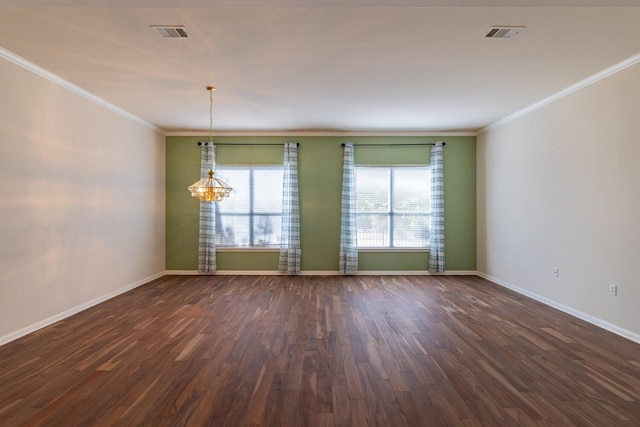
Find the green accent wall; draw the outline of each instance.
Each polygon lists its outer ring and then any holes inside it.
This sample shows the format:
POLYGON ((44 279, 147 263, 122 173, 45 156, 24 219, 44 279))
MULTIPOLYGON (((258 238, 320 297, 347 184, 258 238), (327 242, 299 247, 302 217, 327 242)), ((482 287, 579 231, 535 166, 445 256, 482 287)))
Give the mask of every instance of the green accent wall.
MULTIPOLYGON (((277 136, 217 136, 214 142, 228 144, 278 144, 290 141, 299 141, 299 188, 302 256, 301 267, 303 271, 334 272, 338 270, 343 149, 341 144, 347 142, 388 145, 446 141, 444 152, 445 219, 446 270, 476 270, 476 264, 476 138, 472 136, 425 137, 403 136, 301 136, 297 137, 277 136)), ((190 196, 187 187, 199 179, 200 161, 200 148, 196 142, 207 138, 195 136, 168 136, 166 140, 166 270, 196 270, 198 239, 198 201, 190 196)), ((423 271, 427 269, 428 254, 424 252, 384 252, 377 251, 359 253, 359 271, 423 271)), ((424 147, 381 146, 377 147, 356 147, 355 152, 355 164, 428 164, 430 151, 424 147)), ((231 250, 217 252, 217 270, 248 271, 277 271, 278 251, 231 250)), ((282 164, 283 146, 226 146, 217 146, 217 164, 282 164)))

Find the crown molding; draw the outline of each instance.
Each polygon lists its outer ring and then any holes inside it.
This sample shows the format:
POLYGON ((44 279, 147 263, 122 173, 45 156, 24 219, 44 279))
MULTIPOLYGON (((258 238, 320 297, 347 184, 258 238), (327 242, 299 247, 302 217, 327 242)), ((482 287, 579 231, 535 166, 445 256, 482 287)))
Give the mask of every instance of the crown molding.
POLYGON ((627 68, 640 63, 640 53, 625 60, 613 65, 574 84, 560 91, 529 106, 499 120, 481 129, 477 133, 478 135, 494 129, 517 119, 556 101, 602 80, 627 68))
POLYGON ((0 58, 3 58, 29 71, 54 83, 103 107, 111 111, 132 121, 142 125, 151 130, 164 135, 164 131, 156 126, 114 105, 53 73, 35 64, 4 48, 0 47, 0 58))
MULTIPOLYGON (((473 131, 463 131, 459 132, 451 131, 442 132, 400 131, 302 131, 213 131, 212 136, 272 136, 301 137, 305 136, 318 137, 322 137, 337 136, 341 137, 364 136, 403 136, 432 137, 463 136, 477 136, 477 132, 473 131)), ((169 131, 165 132, 165 136, 210 136, 208 131, 169 131)))

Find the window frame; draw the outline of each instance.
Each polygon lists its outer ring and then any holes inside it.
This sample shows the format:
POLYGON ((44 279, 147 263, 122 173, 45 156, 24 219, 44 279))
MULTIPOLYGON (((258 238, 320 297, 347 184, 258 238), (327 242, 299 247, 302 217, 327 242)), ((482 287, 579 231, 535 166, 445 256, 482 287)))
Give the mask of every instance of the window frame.
MULTIPOLYGON (((256 237, 254 226, 256 218, 261 216, 276 217, 276 221, 281 221, 282 215, 282 209, 281 205, 279 213, 269 212, 255 212, 255 170, 277 170, 283 174, 283 164, 229 164, 223 165, 217 164, 216 169, 220 176, 224 175, 225 170, 247 170, 249 173, 249 185, 248 192, 249 208, 248 212, 221 212, 218 204, 216 202, 216 250, 226 251, 230 252, 235 251, 241 252, 242 251, 261 251, 268 252, 279 251, 281 236, 277 237, 278 242, 270 245, 255 245, 256 237), (250 244, 246 246, 229 246, 222 244, 222 238, 218 244, 218 225, 223 216, 234 217, 248 217, 248 231, 250 244)), ((233 197, 233 190, 230 196, 233 197)))
MULTIPOLYGON (((386 216, 388 227, 388 240, 389 244, 385 246, 361 246, 358 241, 358 251, 367 252, 387 252, 391 251, 404 252, 428 252, 430 245, 430 235, 423 246, 394 246, 394 234, 397 230, 394 228, 397 217, 405 215, 413 215, 425 217, 429 222, 431 219, 431 209, 427 212, 405 211, 394 210, 394 193, 398 190, 394 188, 395 179, 395 175, 394 171, 403 168, 419 168, 424 169, 431 173, 431 164, 355 164, 356 178, 358 174, 358 168, 381 169, 388 169, 388 175, 387 182, 389 186, 387 199, 388 207, 386 211, 361 211, 357 209, 357 183, 356 186, 356 223, 360 214, 364 214, 386 216)), ((429 193, 431 190, 429 181, 428 187, 429 193)))

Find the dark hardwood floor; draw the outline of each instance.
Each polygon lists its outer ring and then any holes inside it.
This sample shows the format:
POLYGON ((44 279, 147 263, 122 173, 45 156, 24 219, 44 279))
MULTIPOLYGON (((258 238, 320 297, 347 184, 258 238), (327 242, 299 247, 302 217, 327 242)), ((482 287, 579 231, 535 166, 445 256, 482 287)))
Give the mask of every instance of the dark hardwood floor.
POLYGON ((166 276, 0 348, 0 426, 108 426, 112 425, 185 426, 640 426, 640 346, 476 277, 420 276, 293 277, 273 276, 166 276))

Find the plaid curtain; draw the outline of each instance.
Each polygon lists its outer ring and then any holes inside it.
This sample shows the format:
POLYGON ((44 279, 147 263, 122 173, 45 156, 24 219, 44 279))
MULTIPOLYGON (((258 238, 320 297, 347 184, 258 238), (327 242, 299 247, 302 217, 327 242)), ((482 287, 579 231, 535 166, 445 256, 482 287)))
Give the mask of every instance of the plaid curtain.
POLYGON ((342 205, 341 226, 339 260, 339 269, 342 274, 357 274, 358 266, 357 231, 356 210, 355 173, 353 143, 345 143, 344 148, 343 174, 342 191, 342 205))
POLYGON ((296 274, 300 272, 300 258, 301 254, 300 241, 299 212, 298 189, 298 179, 297 142, 286 142, 284 149, 283 182, 282 232, 278 272, 286 274, 296 274))
MULTIPOLYGON (((198 258, 198 269, 199 273, 212 274, 216 272, 216 249, 215 234, 216 226, 215 203, 211 202, 201 202, 199 214, 199 235, 198 258)), ((207 178, 209 170, 213 170, 215 166, 215 145, 206 143, 203 143, 201 147, 201 178, 207 178)))
POLYGON ((431 222, 430 239, 429 272, 445 272, 444 231, 444 190, 443 167, 443 142, 437 142, 431 149, 431 157, 430 161, 431 169, 431 222))

